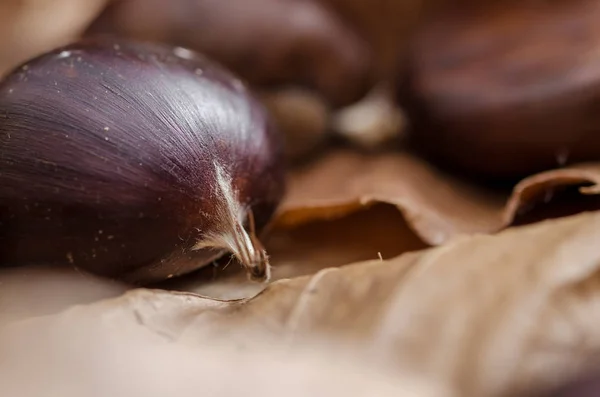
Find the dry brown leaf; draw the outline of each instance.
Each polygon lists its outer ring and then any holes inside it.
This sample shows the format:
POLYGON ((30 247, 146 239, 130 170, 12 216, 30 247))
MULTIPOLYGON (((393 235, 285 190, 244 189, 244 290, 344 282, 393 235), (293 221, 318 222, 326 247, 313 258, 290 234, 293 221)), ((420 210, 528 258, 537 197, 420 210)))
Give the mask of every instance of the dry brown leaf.
MULTIPOLYGON (((600 163, 585 163, 574 165, 568 168, 552 170, 534 175, 525 179, 515 186, 511 195, 507 202, 504 212, 503 225, 508 225, 512 223, 521 209, 531 205, 533 203, 541 201, 547 203, 551 201, 554 197, 555 192, 571 186, 580 188, 578 190, 581 195, 590 196, 600 193, 600 163)), ((596 209, 597 203, 595 200, 587 203, 587 208, 593 207, 596 209)))
MULTIPOLYGON (((121 397, 205 396, 218 397, 255 396, 268 397, 290 396, 397 397, 453 397, 442 386, 431 384, 411 374, 398 374, 379 366, 353 360, 350 356, 327 344, 300 345, 290 348, 275 345, 257 335, 252 345, 244 346, 235 343, 216 343, 211 341, 189 344, 173 339, 169 331, 157 331, 145 323, 144 308, 139 313, 130 307, 120 308, 110 302, 87 308, 74 308, 60 317, 38 318, 0 328, 0 387, 3 395, 25 397, 102 397, 106 396, 121 397)), ((173 301, 147 301, 154 309, 179 313, 182 307, 190 308, 192 301, 184 296, 172 295, 173 301)), ((180 329, 185 321, 176 323, 180 329)))
MULTIPOLYGON (((513 223, 519 214, 536 202, 549 202, 554 192, 568 186, 590 186, 582 188, 582 193, 591 194, 599 192, 595 186, 600 180, 600 164, 581 164, 569 168, 553 170, 529 177, 516 185, 511 194, 505 193, 462 180, 442 172, 418 157, 407 152, 389 153, 374 156, 347 150, 336 150, 304 168, 294 171, 291 176, 289 194, 280 211, 276 223, 279 228, 291 228, 310 221, 339 218, 375 203, 385 203, 395 205, 404 216, 409 225, 424 242, 433 245, 439 245, 458 235, 495 232, 513 223)), ((584 206, 579 211, 591 208, 584 206)))
POLYGON ((291 227, 310 220, 338 218, 366 206, 379 202, 396 205, 411 226, 428 243, 437 245, 458 234, 491 230, 498 225, 498 209, 503 205, 503 197, 465 183, 439 172, 422 160, 404 152, 372 156, 350 151, 335 151, 309 166, 294 173, 291 178, 288 199, 283 203, 277 222, 279 227, 291 227))
MULTIPOLYGON (((80 377, 79 370, 83 359, 89 376, 102 377, 117 373, 145 373, 157 371, 151 364, 162 366, 161 356, 171 348, 172 360, 183 346, 191 351, 200 347, 228 345, 242 351, 264 346, 259 341, 268 341, 271 346, 294 347, 324 343, 356 354, 371 366, 383 364, 401 374, 417 374, 433 385, 447 385, 463 397, 514 396, 521 392, 549 388, 577 374, 594 363, 600 352, 600 335, 595 331, 600 315, 600 286, 598 276, 600 268, 600 211, 508 230, 493 236, 483 235, 456 239, 444 246, 401 256, 389 261, 373 261, 323 270, 314 275, 276 282, 253 299, 223 302, 188 294, 142 289, 131 291, 121 297, 86 306, 75 307, 55 316, 28 320, 13 325, 12 333, 3 335, 0 358, 26 356, 11 363, 16 374, 45 357, 62 360, 47 372, 59 385, 70 379, 81 380, 79 392, 90 387, 95 379, 80 377), (128 345, 132 339, 144 341, 143 355, 132 354, 136 346, 128 345), (141 369, 136 367, 133 355, 145 362, 141 369), (26 354, 28 348, 37 353, 35 360, 26 354)), ((244 385, 246 368, 226 353, 221 353, 244 385)), ((28 385, 40 384, 46 372, 43 360, 40 368, 30 373, 28 385)), ((180 368, 174 360, 165 380, 195 364, 182 359, 180 368)), ((347 357, 333 350, 326 350, 330 359, 347 357)), ((210 363, 221 369, 218 351, 210 363)), ((150 376, 150 385, 156 386, 155 376, 150 376)), ((207 369, 198 362, 199 374, 207 369)), ((217 376, 208 370, 210 379, 217 376)), ((132 381, 132 387, 143 387, 132 381)))

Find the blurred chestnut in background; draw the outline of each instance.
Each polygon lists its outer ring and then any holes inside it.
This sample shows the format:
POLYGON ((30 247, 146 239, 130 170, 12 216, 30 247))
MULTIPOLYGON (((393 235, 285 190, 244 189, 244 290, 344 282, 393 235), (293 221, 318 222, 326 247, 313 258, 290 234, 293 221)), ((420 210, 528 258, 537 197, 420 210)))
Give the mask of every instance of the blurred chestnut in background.
POLYGON ((370 58, 368 47, 337 15, 317 2, 307 0, 116 0, 108 7, 88 29, 88 34, 114 34, 140 39, 158 41, 186 47, 205 53, 229 67, 252 84, 264 86, 295 84, 317 90, 333 103, 349 103, 365 92, 370 58))
POLYGON ((402 93, 403 101, 407 104, 413 125, 412 138, 415 145, 445 166, 479 177, 488 178, 511 179, 574 162, 600 159, 600 22, 600 2, 593 0, 570 0, 566 1, 538 1, 491 5, 484 7, 458 7, 442 12, 422 27, 411 48, 407 84, 402 93))
POLYGON ((237 258, 253 279, 264 280, 269 278, 268 258, 254 232, 263 228, 269 220, 283 194, 284 186, 281 142, 262 106, 236 77, 209 59, 184 48, 122 40, 97 39, 81 41, 42 55, 14 70, 0 85, 0 266, 53 263, 76 266, 97 274, 139 282, 156 281, 190 272, 229 252, 237 258))
POLYGON ((274 119, 278 124, 279 130, 285 132, 285 154, 290 163, 299 162, 309 158, 311 154, 318 152, 320 148, 324 147, 328 137, 328 120, 330 109, 320 96, 310 91, 289 87, 291 88, 261 92, 260 97, 274 119))

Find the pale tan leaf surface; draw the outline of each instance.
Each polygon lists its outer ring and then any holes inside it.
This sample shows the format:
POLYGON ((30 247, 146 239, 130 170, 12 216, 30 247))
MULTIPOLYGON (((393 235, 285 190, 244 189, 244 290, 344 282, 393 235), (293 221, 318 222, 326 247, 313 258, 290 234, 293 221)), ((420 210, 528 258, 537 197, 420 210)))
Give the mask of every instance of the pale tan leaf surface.
MULTIPOLYGON (((493 233, 511 224, 520 213, 538 201, 549 202, 555 191, 563 187, 595 185, 600 179, 600 167, 596 164, 584 164, 562 169, 553 170, 527 178, 516 185, 511 193, 488 188, 462 180, 452 175, 444 173, 421 159, 407 152, 368 155, 349 150, 340 149, 331 152, 305 167, 292 172, 288 197, 282 206, 275 224, 281 228, 292 228, 309 221, 339 218, 375 203, 387 203, 397 206, 410 226, 423 241, 432 245, 439 245, 458 235, 478 233, 493 233)), ((597 188, 585 187, 582 192, 588 194, 596 193, 597 188)), ((580 210, 590 208, 583 206, 580 210)))
MULTIPOLYGON (((207 344, 213 346, 228 345, 246 351, 266 340, 271 345, 291 348, 319 342, 340 347, 373 365, 386 365, 390 370, 422 376, 432 385, 447 385, 462 397, 513 396, 521 392, 549 388, 578 373, 594 362, 600 352, 600 336, 596 331, 600 310, 599 268, 600 264, 600 213, 594 212, 508 230, 495 235, 456 238, 444 246, 408 254, 383 262, 378 260, 322 270, 313 275, 278 281, 252 299, 224 302, 189 294, 143 289, 132 290, 121 297, 85 306, 75 307, 55 316, 28 320, 14 325, 13 334, 3 337, 0 357, 19 356, 35 343, 33 352, 46 352, 39 357, 61 357, 61 365, 53 366, 51 376, 60 386, 76 372, 83 356, 85 365, 96 365, 95 370, 87 369, 88 376, 104 377, 117 371, 129 373, 133 360, 127 352, 137 346, 122 347, 120 338, 130 338, 145 342, 143 355, 134 355, 147 363, 138 371, 147 373, 162 354, 173 354, 182 345, 191 351, 207 344)), ((80 388, 90 387, 92 379, 81 379, 80 388)), ((176 370, 172 368, 163 379, 170 380, 176 370)), ((343 359, 331 350, 328 357, 343 359)), ((236 361, 227 359, 235 372, 236 361)), ((219 358, 214 358, 212 365, 219 366, 219 358)), ((42 370, 31 372, 46 377, 42 370)), ((183 359, 181 371, 189 364, 183 359)))
POLYGON ((120 397, 206 396, 221 397, 250 396, 277 397, 281 396, 408 397, 453 397, 451 393, 439 385, 376 365, 358 361, 338 348, 322 342, 286 348, 255 335, 252 344, 223 343, 207 340, 191 344, 176 337, 189 321, 185 318, 219 303, 200 302, 182 295, 166 294, 157 300, 159 295, 144 297, 144 291, 139 291, 130 301, 131 305, 124 305, 109 301, 88 307, 76 307, 57 317, 41 317, 0 328, 0 383, 3 395, 25 397, 81 397, 109 396, 120 397), (151 313, 162 315, 160 319, 152 318, 151 313))

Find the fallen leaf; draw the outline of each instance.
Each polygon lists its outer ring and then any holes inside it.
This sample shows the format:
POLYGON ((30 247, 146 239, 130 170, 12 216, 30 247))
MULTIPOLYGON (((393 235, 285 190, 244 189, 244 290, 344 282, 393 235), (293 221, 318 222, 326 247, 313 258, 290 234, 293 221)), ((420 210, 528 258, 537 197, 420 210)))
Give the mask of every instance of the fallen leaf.
MULTIPOLYGON (((489 188, 480 184, 472 183, 442 171, 409 152, 386 153, 378 155, 361 154, 355 151, 341 149, 330 152, 317 161, 292 172, 288 196, 282 205, 275 223, 278 228, 294 228, 304 223, 318 220, 337 219, 377 203, 386 203, 396 206, 408 224, 423 241, 431 245, 440 245, 457 236, 479 233, 494 233, 510 225, 524 212, 538 202, 549 202, 555 192, 570 186, 581 186, 582 194, 590 195, 598 193, 597 185, 600 180, 600 166, 596 163, 574 165, 568 168, 552 170, 526 178, 514 187, 512 192, 489 188)), ((600 200, 588 206, 582 206, 579 211, 597 207, 600 200)))
POLYGON ((504 212, 503 225, 510 225, 519 213, 538 202, 549 203, 554 199, 555 194, 569 187, 578 187, 577 191, 583 196, 587 196, 589 202, 581 208, 588 209, 595 208, 600 201, 595 197, 600 191, 600 163, 583 163, 574 165, 568 168, 552 170, 534 175, 526 178, 516 185, 510 197, 507 202, 504 212))
MULTIPOLYGON (((234 346, 237 351, 251 351, 265 340, 272 347, 292 349, 303 346, 337 346, 331 350, 323 348, 330 360, 345 360, 350 352, 373 368, 381 365, 400 374, 412 374, 432 385, 440 385, 465 397, 515 396, 521 393, 549 389, 582 373, 593 364, 600 350, 600 337, 596 331, 600 310, 600 286, 598 277, 600 262, 600 213, 596 212, 509 229, 494 236, 485 235, 457 238, 443 246, 403 255, 387 261, 378 260, 322 270, 314 275, 277 281, 254 298, 227 302, 200 297, 192 294, 143 289, 136 289, 117 298, 71 308, 57 315, 25 320, 11 325, 1 338, 1 358, 11 357, 11 365, 16 374, 28 364, 34 369, 28 376, 28 385, 41 385, 34 377, 51 377, 55 386, 74 381, 79 394, 96 386, 97 377, 111 376, 116 373, 132 374, 129 387, 157 387, 156 375, 145 377, 143 385, 134 381, 139 373, 153 372, 169 363, 163 387, 182 370, 185 375, 192 365, 200 376, 206 370, 209 383, 218 376, 200 363, 174 359, 182 346, 202 358, 202 351, 194 350, 206 346, 234 346), (81 370, 93 378, 80 377, 81 362, 96 369, 81 370), (55 365, 44 364, 43 358, 62 361, 55 365), (36 353, 36 360, 27 357, 27 348, 36 353), (171 361, 161 359, 170 349, 171 361), (143 341, 141 348, 131 340, 143 341)), ((205 357, 218 369, 225 359, 241 384, 247 381, 242 365, 225 352, 212 356, 209 351, 205 357)), ((122 382, 116 378, 114 393, 122 382)), ((186 383, 197 384, 186 376, 186 383)), ((283 384, 289 380, 276 376, 283 384)))
POLYGON ((492 230, 499 225, 498 210, 503 204, 503 197, 439 172, 422 160, 405 152, 385 154, 374 156, 346 150, 340 150, 328 154, 321 159, 293 173, 291 177, 288 197, 282 205, 276 223, 278 227, 294 227, 310 220, 339 218, 364 207, 380 202, 395 205, 401 211, 408 223, 425 242, 435 245, 443 243, 457 234, 478 232, 484 230, 492 230))
MULTIPOLYGON (((412 374, 400 374, 379 366, 357 361, 337 348, 322 343, 285 348, 266 341, 257 336, 252 346, 241 346, 235 343, 216 343, 205 341, 191 345, 172 338, 168 332, 158 332, 147 325, 144 311, 137 313, 129 307, 116 307, 109 302, 93 307, 71 309, 59 318, 43 317, 12 324, 0 329, 0 388, 2 395, 25 397, 97 397, 105 396, 124 397, 195 396, 232 397, 244 395, 270 397, 288 396, 401 397, 453 397, 442 385, 434 385, 412 374)), ((146 301, 150 305, 166 314, 166 309, 178 313, 177 306, 189 308, 193 300, 172 294, 173 302, 146 301)))

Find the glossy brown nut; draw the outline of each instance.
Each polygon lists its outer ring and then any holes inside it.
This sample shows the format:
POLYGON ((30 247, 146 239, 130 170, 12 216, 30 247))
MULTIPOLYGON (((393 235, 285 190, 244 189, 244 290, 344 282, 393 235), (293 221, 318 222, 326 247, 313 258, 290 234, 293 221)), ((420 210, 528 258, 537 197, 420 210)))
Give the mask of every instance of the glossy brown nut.
POLYGON ((273 213, 284 191, 281 143, 265 111, 235 76, 203 56, 181 48, 105 38, 84 40, 41 56, 16 69, 0 86, 0 265, 11 266, 33 263, 70 263, 98 274, 140 282, 150 282, 186 273, 205 265, 226 252, 233 252, 255 279, 268 279, 268 261, 247 220, 254 214, 257 229, 263 228, 273 213))
POLYGON ((419 32, 411 52, 407 95, 406 100, 415 125, 413 133, 414 142, 443 164, 478 176, 498 178, 517 178, 577 161, 600 159, 600 17, 600 2, 593 0, 576 0, 559 2, 522 2, 476 10, 470 7, 442 13, 419 32))

